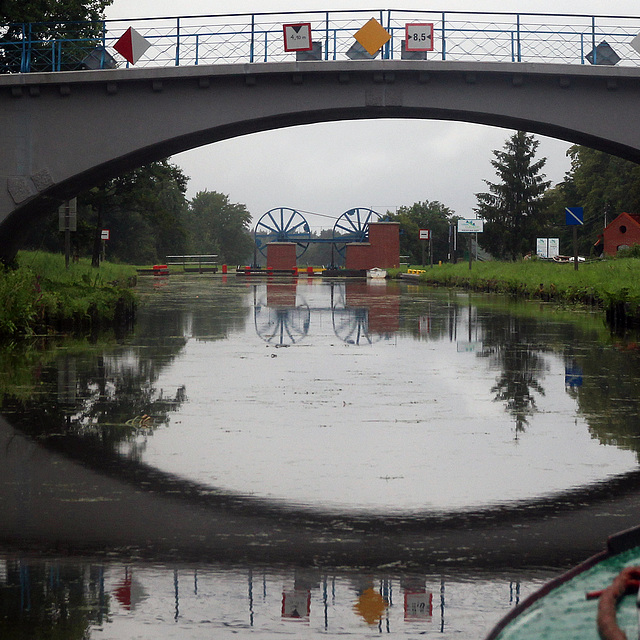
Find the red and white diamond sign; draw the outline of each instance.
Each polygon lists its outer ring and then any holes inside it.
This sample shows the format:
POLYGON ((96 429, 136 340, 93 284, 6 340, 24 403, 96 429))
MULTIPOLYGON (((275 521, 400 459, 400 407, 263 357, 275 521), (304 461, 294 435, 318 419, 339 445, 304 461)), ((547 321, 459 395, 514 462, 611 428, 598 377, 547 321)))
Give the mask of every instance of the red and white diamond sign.
POLYGON ((114 49, 124 57, 130 64, 135 64, 151 45, 145 38, 132 28, 130 27, 114 45, 114 49))

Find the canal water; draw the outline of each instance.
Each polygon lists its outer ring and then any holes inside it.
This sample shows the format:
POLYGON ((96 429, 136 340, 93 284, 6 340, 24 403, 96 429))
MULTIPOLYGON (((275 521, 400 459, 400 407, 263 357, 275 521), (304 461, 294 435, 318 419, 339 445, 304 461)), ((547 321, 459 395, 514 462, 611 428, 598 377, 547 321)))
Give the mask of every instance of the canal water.
POLYGON ((144 279, 139 286, 143 299, 135 327, 112 334, 15 346, 0 354, 0 510, 0 638, 80 638, 331 637, 377 636, 482 638, 503 615, 541 584, 602 548, 607 535, 634 525, 640 504, 639 441, 640 356, 634 338, 612 335, 598 315, 405 283, 203 275, 144 279))

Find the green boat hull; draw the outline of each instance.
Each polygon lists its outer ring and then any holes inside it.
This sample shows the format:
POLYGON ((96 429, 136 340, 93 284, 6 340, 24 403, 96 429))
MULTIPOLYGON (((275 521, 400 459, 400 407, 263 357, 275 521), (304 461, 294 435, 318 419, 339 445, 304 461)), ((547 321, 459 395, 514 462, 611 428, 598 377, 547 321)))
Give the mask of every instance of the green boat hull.
MULTIPOLYGON (((640 529, 635 529, 610 539, 607 550, 595 556, 566 574, 553 581, 528 598, 498 625, 485 640, 600 640, 596 621, 598 604, 598 598, 588 599, 585 594, 607 588, 624 567, 640 566, 640 529)), ((629 594, 620 599, 617 611, 617 625, 631 638, 638 638, 638 613, 635 594, 629 594)))

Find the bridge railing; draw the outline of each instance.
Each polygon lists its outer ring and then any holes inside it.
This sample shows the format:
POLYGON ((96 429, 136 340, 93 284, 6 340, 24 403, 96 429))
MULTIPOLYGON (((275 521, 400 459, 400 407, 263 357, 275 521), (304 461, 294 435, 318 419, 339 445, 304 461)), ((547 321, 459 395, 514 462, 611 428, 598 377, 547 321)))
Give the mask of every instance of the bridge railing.
POLYGON ((432 23, 434 27, 434 50, 425 54, 428 59, 443 60, 577 64, 608 64, 596 47, 605 41, 620 58, 619 66, 640 65, 640 54, 629 44, 640 31, 640 17, 565 14, 415 11, 394 9, 390 10, 369 10, 234 14, 109 20, 92 23, 60 23, 0 25, 0 72, 58 71, 85 68, 125 67, 129 65, 112 47, 130 26, 147 39, 151 45, 136 66, 182 66, 239 63, 278 62, 296 60, 296 54, 284 51, 283 24, 311 23, 313 41, 319 43, 319 60, 346 60, 356 32, 372 17, 376 18, 392 37, 379 53, 381 59, 401 59, 406 23, 432 23))

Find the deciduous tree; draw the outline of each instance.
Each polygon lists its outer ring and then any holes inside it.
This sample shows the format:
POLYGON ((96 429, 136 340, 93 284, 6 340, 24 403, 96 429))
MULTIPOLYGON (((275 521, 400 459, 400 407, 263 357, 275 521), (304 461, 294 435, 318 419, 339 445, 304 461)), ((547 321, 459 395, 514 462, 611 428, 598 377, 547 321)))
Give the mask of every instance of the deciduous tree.
POLYGON ((235 204, 230 202, 228 196, 218 192, 205 190, 198 192, 190 202, 184 217, 185 225, 188 231, 190 245, 192 253, 209 254, 217 254, 221 262, 232 264, 240 264, 250 259, 253 251, 253 242, 249 229, 251 221, 251 215, 244 204, 235 204))
POLYGON ((51 42, 56 39, 60 41, 60 48, 55 52, 62 57, 60 68, 64 70, 77 68, 83 59, 99 41, 98 37, 102 31, 105 8, 112 4, 113 0, 0 0, 0 7, 0 53, 0 72, 21 72, 22 52, 22 43, 27 39, 38 43, 31 52, 31 70, 51 70, 52 54, 51 42))
POLYGON ((561 225, 559 232, 560 237, 566 236, 569 243, 568 231, 564 224, 564 207, 581 206, 584 210, 584 223, 578 235, 580 253, 588 255, 604 227, 622 212, 640 213, 640 165, 603 152, 575 144, 567 152, 571 159, 571 167, 564 180, 552 190, 554 217, 558 219, 561 225))
POLYGON ((422 228, 431 230, 434 255, 434 261, 447 260, 449 244, 449 226, 457 220, 460 216, 455 216, 454 211, 437 201, 417 202, 410 206, 401 206, 395 214, 387 214, 388 220, 400 223, 400 253, 404 256, 409 256, 408 260, 413 264, 419 264, 422 260, 422 246, 419 236, 419 230, 422 228))

